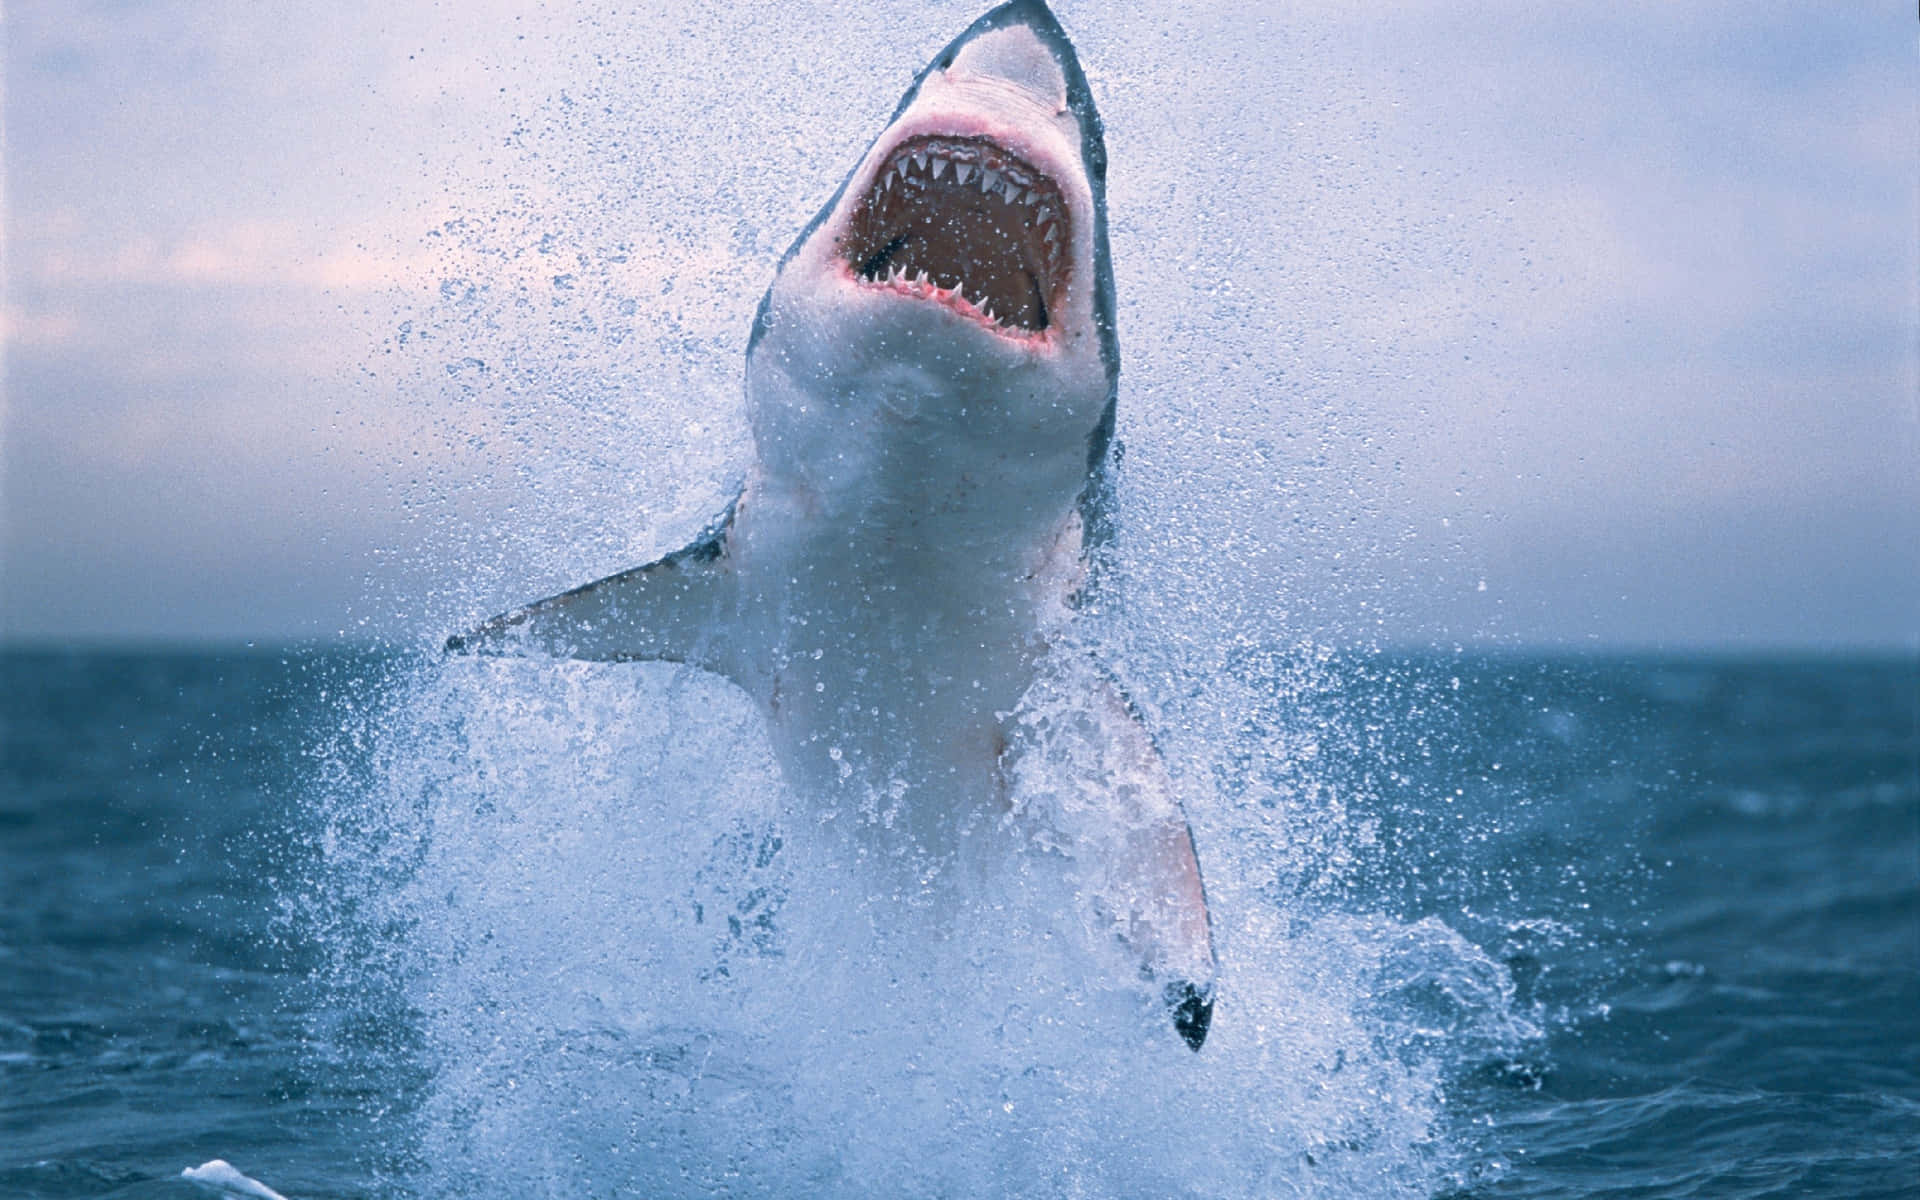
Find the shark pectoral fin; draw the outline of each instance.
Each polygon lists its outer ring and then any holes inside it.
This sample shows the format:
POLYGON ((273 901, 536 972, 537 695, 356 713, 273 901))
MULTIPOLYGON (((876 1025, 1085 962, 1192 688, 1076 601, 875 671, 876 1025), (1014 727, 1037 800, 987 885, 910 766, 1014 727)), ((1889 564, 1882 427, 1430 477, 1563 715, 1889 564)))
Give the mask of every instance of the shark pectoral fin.
POLYGON ((1200 1050, 1212 1018, 1217 968, 1207 901, 1192 834, 1176 784, 1146 728, 1116 683, 1097 669, 1083 674, 1077 692, 1095 719, 1097 745, 1085 746, 1102 792, 1095 828, 1084 824, 1067 832, 1077 855, 1098 855, 1092 901, 1114 924, 1121 939, 1137 958, 1142 977, 1159 985, 1177 1031, 1191 1049, 1200 1050))
POLYGON ((469 631, 449 638, 444 647, 448 654, 531 655, 604 661, 676 661, 725 673, 732 649, 719 626, 735 607, 734 574, 726 553, 726 535, 734 512, 731 505, 722 518, 688 546, 653 563, 616 574, 495 617, 469 631))
POLYGON ((1179 1036, 1197 1053, 1206 1038, 1213 1011, 1216 963, 1211 934, 1210 916, 1189 826, 1175 799, 1168 778, 1166 799, 1175 810, 1154 820, 1129 840, 1127 869, 1135 878, 1126 939, 1141 959, 1142 971, 1148 978, 1163 981, 1162 994, 1179 1036))

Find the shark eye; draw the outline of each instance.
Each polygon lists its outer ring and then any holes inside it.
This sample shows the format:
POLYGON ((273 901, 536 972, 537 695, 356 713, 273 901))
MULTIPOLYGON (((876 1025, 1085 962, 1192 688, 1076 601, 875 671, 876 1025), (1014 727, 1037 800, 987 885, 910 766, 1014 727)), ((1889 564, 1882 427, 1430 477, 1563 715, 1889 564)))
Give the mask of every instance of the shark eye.
POLYGON ((859 203, 841 249, 850 268, 864 281, 877 284, 925 282, 955 293, 1000 326, 1035 333, 1049 328, 1051 310, 1064 295, 1068 272, 1069 218, 1057 184, 1033 166, 990 140, 974 138, 914 138, 895 148, 875 176, 875 182, 859 203))

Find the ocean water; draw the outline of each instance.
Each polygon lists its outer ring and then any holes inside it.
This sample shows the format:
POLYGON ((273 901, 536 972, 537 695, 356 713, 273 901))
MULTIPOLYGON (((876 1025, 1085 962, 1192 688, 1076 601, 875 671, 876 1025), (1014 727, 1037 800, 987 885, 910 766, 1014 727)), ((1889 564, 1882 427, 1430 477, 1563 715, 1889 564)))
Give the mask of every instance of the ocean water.
POLYGON ((1073 901, 1070 865, 1011 834, 906 892, 865 870, 862 839, 784 792, 745 700, 710 678, 674 668, 458 662, 345 653, 6 653, 0 666, 0 1196, 201 1196, 179 1172, 219 1157, 294 1200, 380 1196, 1422 1196, 1883 1197, 1920 1195, 1920 664, 1914 660, 1345 655, 1273 650, 1229 664, 1202 694, 1166 709, 1175 766, 1208 798, 1192 814, 1214 904, 1224 974, 1212 1038, 1191 1055, 1073 901))

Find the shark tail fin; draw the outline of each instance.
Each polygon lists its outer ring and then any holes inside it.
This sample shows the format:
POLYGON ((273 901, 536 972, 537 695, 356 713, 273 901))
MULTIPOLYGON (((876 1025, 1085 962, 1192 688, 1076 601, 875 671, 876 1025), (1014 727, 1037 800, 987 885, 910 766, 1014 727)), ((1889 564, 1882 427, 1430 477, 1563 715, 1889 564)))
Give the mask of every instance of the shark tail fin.
POLYGON ((650 564, 615 574, 492 618, 466 632, 449 637, 444 648, 448 654, 527 655, 606 661, 670 661, 722 671, 731 650, 715 633, 735 606, 734 574, 727 553, 727 540, 738 499, 710 526, 685 547, 650 564))

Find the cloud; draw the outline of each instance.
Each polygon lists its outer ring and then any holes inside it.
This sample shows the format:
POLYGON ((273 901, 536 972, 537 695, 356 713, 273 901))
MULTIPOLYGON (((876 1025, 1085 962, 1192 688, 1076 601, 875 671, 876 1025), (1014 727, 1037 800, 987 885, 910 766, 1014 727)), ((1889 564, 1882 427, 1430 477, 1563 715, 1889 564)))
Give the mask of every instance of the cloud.
MULTIPOLYGON (((1624 627, 1547 543, 1579 544, 1603 520, 1611 571, 1683 590, 1699 553, 1664 532, 1694 512, 1750 555, 1855 579, 1814 549, 1855 544, 1850 523, 1920 508, 1899 448, 1913 437, 1915 94, 1907 11, 1713 3, 1460 7, 1439 3, 1302 6, 1277 21, 1225 3, 1150 16, 1062 2, 1107 117, 1127 372, 1122 420, 1143 492, 1161 487, 1167 530, 1216 528, 1305 549, 1302 585, 1336 588, 1370 570, 1413 633, 1485 617, 1418 598, 1429 580, 1486 575, 1571 631, 1624 627), (1808 518, 1742 519, 1785 494, 1808 518)), ((702 503, 738 426, 738 356, 753 303, 785 242, 831 189, 925 55, 975 14, 956 0, 904 22, 886 9, 699 3, 662 15, 518 4, 271 9, 240 3, 10 9, 8 34, 8 485, 14 497, 67 482, 104 497, 191 495, 211 453, 232 466, 220 502, 368 549, 401 543, 425 519, 448 546, 469 544, 482 500, 516 504, 526 534, 595 548, 539 564, 556 575, 634 551, 702 503), (299 479, 305 516, 286 513, 287 479, 299 479)), ((209 580, 293 561, 266 518, 202 537, 218 503, 141 526, 209 580)), ((79 505, 9 522, 10 553, 56 563, 48 546, 101 544, 126 509, 79 505)), ((1811 634, 1868 611, 1807 569, 1791 588, 1811 634)), ((73 627, 43 596, 0 617, 17 629, 73 627)), ((312 625, 314 608, 293 585, 260 610, 312 625)))

